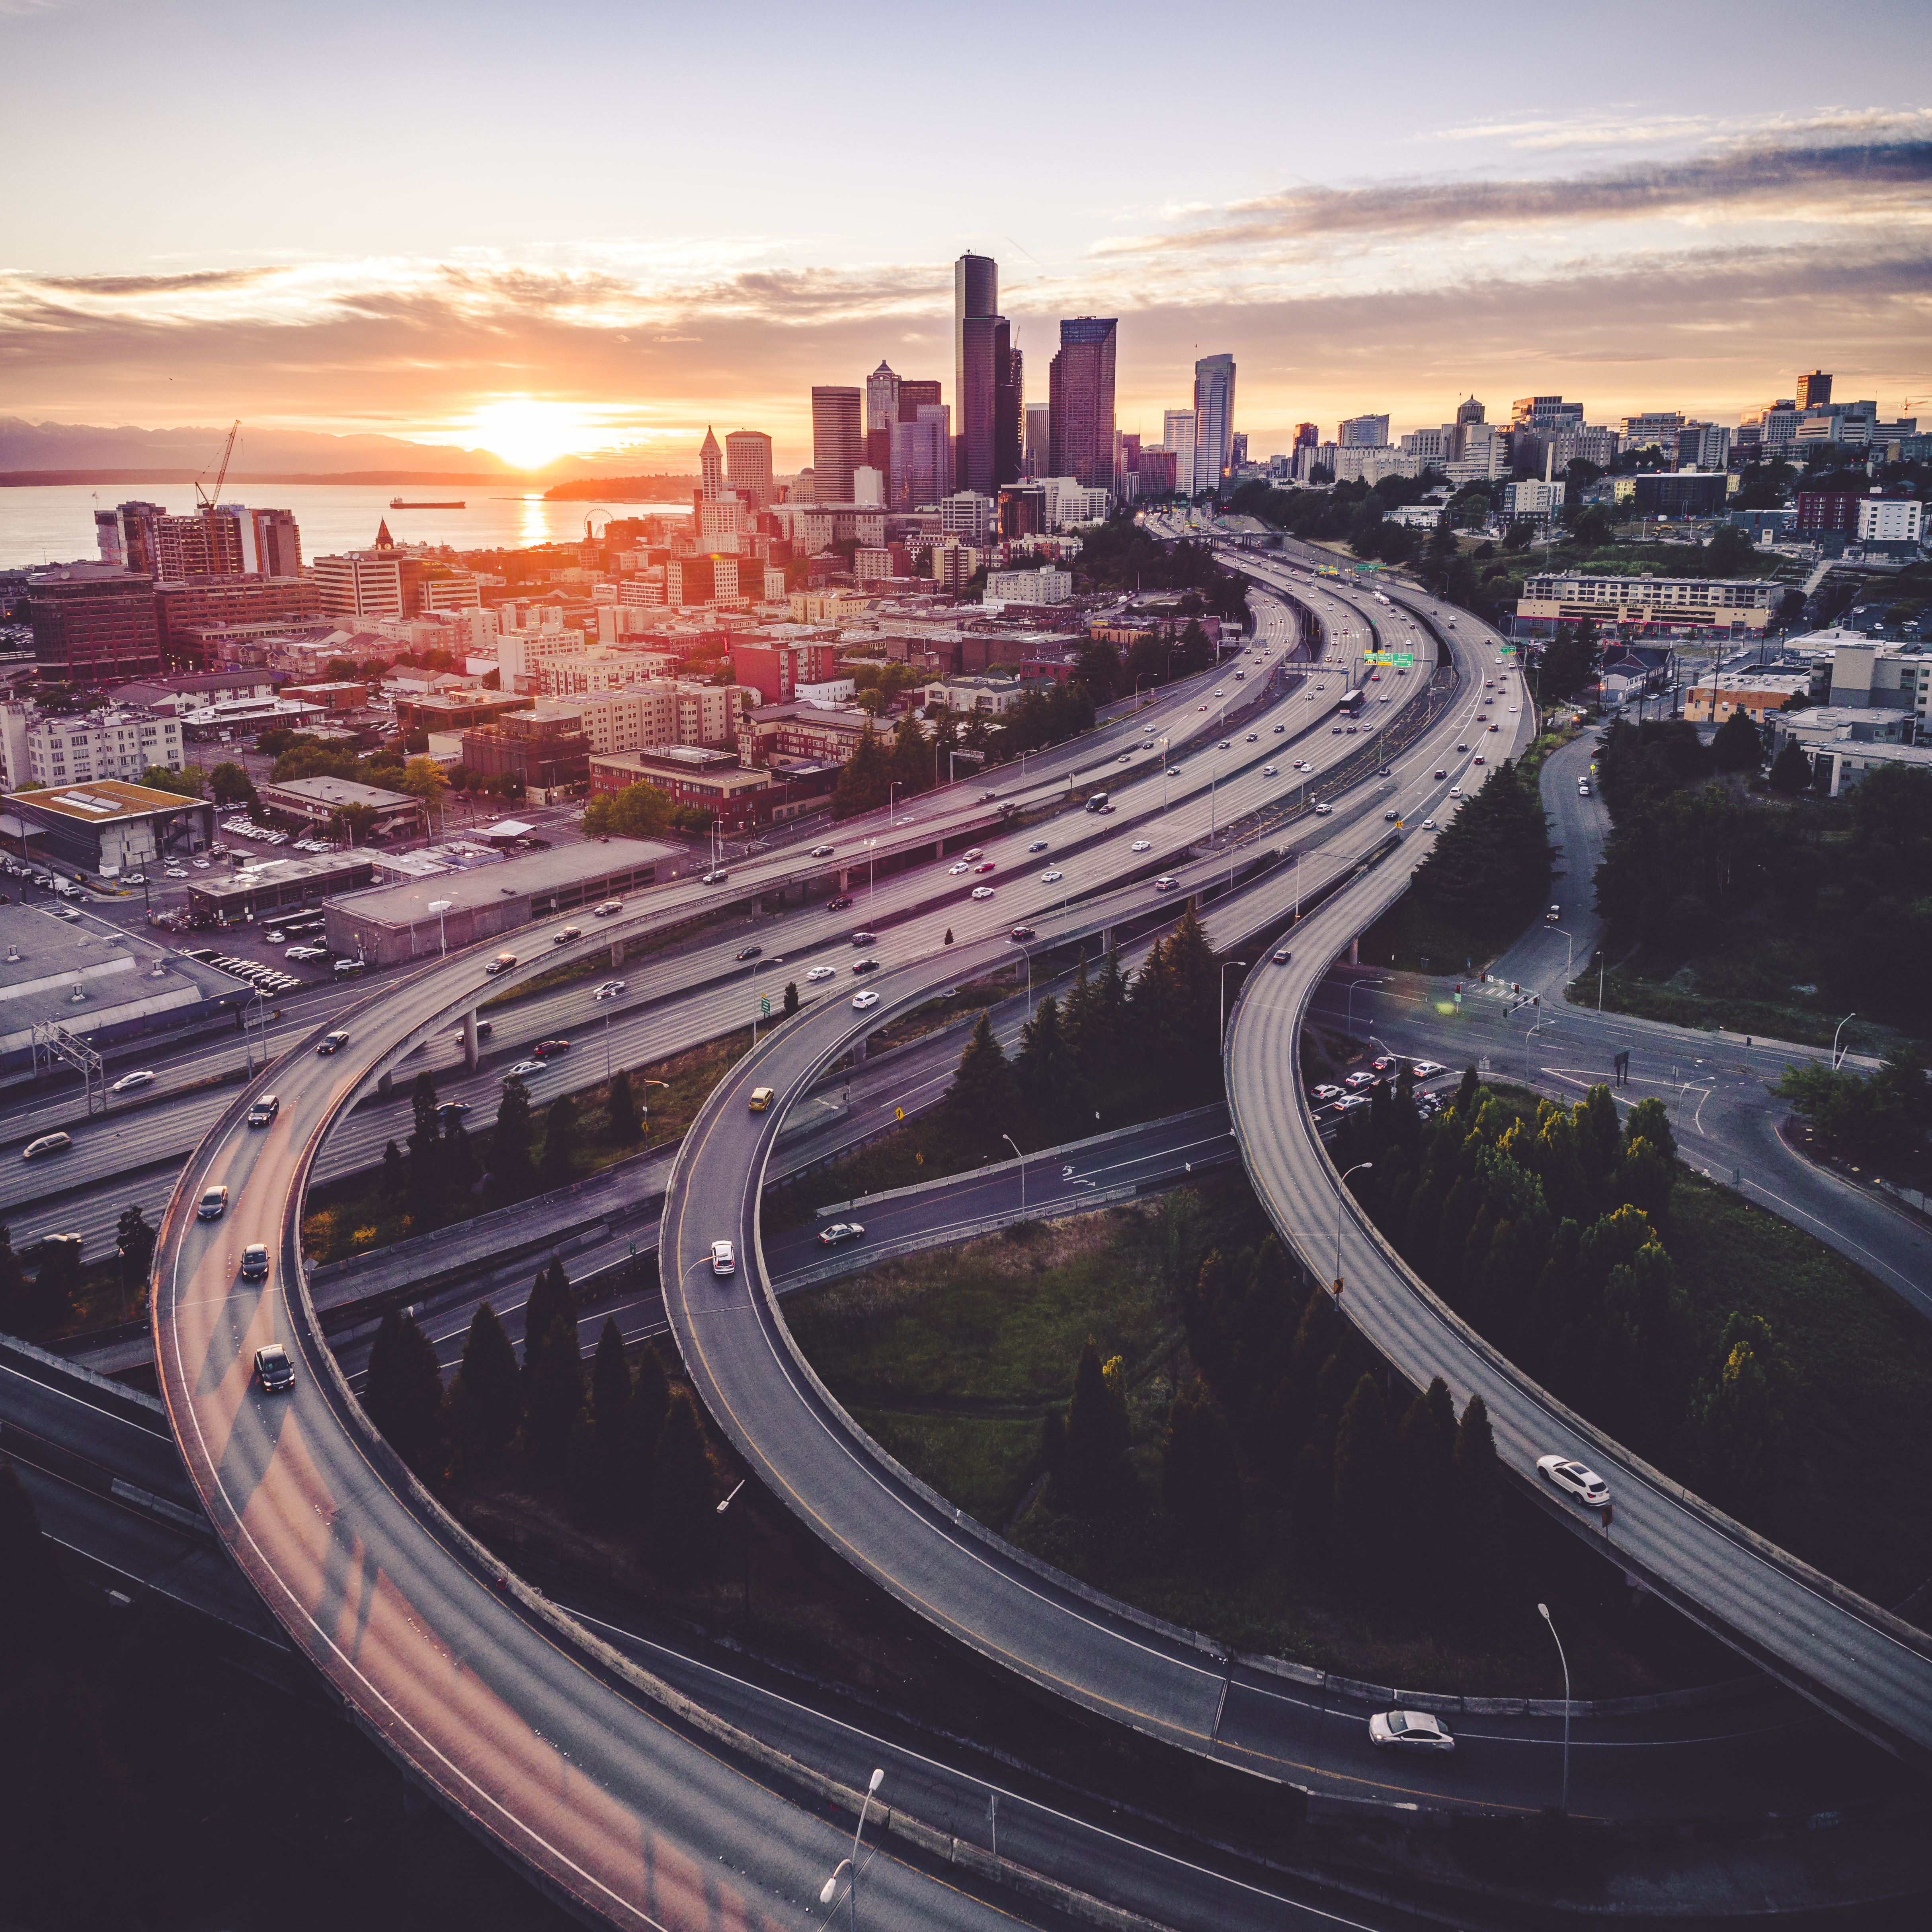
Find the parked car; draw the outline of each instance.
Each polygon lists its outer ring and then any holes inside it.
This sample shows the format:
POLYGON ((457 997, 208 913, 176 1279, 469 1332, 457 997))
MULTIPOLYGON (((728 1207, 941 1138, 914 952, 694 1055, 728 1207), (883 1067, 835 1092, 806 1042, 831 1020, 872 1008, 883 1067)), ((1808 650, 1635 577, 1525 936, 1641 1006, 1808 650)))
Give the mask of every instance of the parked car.
POLYGON ((365 970, 364 961, 358 958, 338 959, 334 963, 333 970, 337 975, 346 977, 359 974, 365 970))

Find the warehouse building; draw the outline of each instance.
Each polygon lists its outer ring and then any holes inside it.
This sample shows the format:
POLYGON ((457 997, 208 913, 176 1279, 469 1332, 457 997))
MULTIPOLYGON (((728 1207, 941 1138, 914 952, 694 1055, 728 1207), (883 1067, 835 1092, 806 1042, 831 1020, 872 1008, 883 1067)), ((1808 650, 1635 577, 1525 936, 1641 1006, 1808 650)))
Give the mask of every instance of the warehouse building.
POLYGON ((120 781, 104 780, 8 795, 8 810, 26 823, 45 857, 65 872, 110 879, 143 869, 164 858, 202 850, 213 838, 214 808, 207 802, 120 781))
POLYGON ((264 859, 230 873, 214 872, 190 881, 188 894, 190 920, 195 926, 227 926, 272 919, 320 904, 328 897, 373 884, 376 876, 374 860, 368 852, 353 851, 324 857, 264 859))
POLYGON ((404 963, 487 939, 508 938, 514 950, 548 944, 548 934, 514 936, 533 922, 586 912, 603 900, 622 898, 668 876, 683 854, 680 848, 660 843, 614 838, 586 842, 470 871, 374 888, 332 899, 326 907, 327 942, 335 952, 380 967, 404 963))

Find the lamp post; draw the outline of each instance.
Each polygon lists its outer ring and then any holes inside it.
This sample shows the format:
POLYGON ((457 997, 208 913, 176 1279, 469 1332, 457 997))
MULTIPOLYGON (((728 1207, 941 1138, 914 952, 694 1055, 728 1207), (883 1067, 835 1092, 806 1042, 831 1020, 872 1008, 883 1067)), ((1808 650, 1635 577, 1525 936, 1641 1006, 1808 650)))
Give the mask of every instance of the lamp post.
POLYGON ((1372 1169, 1372 1162, 1362 1162, 1345 1172, 1338 1187, 1336 1204, 1335 1292, 1338 1297, 1342 1291, 1341 1241, 1342 1205, 1346 1193, 1346 1184, 1354 1172, 1372 1169))
POLYGON ((1014 943, 1022 951, 1025 962, 1026 975, 1026 1019, 1029 1024, 1031 1018, 1030 993, 1030 952, 1024 943, 1014 940, 1014 943))
POLYGON ((1568 951, 1566 960, 1565 982, 1567 986, 1574 974, 1574 936, 1559 928, 1552 927, 1552 930, 1564 937, 1568 943, 1568 951))
POLYGON ((1220 1025, 1217 1039, 1225 1036, 1225 1010, 1226 1005, 1225 973, 1232 968, 1245 968, 1248 962, 1234 960, 1222 962, 1220 969, 1219 980, 1220 1006, 1220 1025))
POLYGON ((1564 1718, 1562 1764, 1561 1812, 1568 1817, 1568 1768, 1570 1742, 1570 1678, 1565 1654, 1546 1604, 1538 1603, 1538 1612, 1548 1627, 1558 1650, 1564 1681, 1564 1718))
MULTIPOLYGON (((748 1520, 744 1511, 740 1511, 740 1538, 743 1558, 742 1581, 742 1609, 744 1616, 748 1618, 749 1532, 748 1520)), ((728 1495, 716 1505, 716 1514, 720 1518, 724 1517, 746 1486, 747 1479, 741 1479, 728 1495)))
POLYGON ((1012 1148, 1019 1166, 1022 1216, 1026 1213, 1025 1179, 1024 1156, 1011 1136, 1003 1133, 1000 1137, 1012 1148))
POLYGON ((842 1861, 821 1888, 820 1903, 830 1906, 835 1898, 838 1876, 849 1868, 852 1874, 849 1889, 851 1898, 851 1920, 854 1932, 856 1932, 856 1892, 858 1868, 856 1862, 863 1826, 868 1811, 870 1797, 878 1791, 884 1775, 883 1768, 873 1770, 855 1832, 853 1854, 842 1861))
POLYGON ((868 914, 874 900, 875 883, 875 848, 878 842, 876 838, 868 838, 865 842, 868 855, 868 914))
POLYGON ((1839 1023, 1834 1031, 1832 1048, 1832 1067, 1834 1071, 1838 1070, 1841 1064, 1842 1058, 1838 1048, 1838 1040, 1844 1028, 1856 1014, 1849 1013, 1839 1023))
POLYGON ((894 781, 889 783, 889 798, 888 808, 889 824, 896 826, 896 793, 902 782, 894 781))
POLYGON ((453 902, 446 899, 430 902, 426 909, 438 916, 439 921, 440 952, 442 956, 446 956, 446 916, 453 902))

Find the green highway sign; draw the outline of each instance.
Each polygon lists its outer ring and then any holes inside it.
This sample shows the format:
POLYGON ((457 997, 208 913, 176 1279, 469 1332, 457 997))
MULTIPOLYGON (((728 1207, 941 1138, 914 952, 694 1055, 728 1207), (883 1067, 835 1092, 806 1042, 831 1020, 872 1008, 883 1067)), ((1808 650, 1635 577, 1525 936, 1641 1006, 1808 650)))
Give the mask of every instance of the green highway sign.
POLYGON ((771 1011, 771 1004, 769 998, 761 997, 760 1001, 760 1016, 769 1017, 771 1011))
POLYGON ((1364 662, 1370 665, 1412 668, 1415 660, 1412 652, 1370 652, 1364 654, 1364 662))

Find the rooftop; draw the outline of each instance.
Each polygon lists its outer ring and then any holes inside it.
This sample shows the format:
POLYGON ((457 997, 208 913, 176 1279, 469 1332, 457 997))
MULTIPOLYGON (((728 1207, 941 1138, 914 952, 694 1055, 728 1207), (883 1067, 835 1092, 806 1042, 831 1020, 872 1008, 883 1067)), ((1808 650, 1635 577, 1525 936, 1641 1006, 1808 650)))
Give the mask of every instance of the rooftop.
POLYGON ((681 860, 686 856, 682 848, 656 842, 612 837, 560 845, 550 850, 466 872, 451 871, 426 880, 371 887, 340 896, 329 902, 361 917, 401 925, 426 916, 429 901, 448 901, 450 910, 481 907, 538 891, 599 878, 608 874, 681 860))
POLYGON ((123 782, 105 780, 87 784, 19 792, 9 795, 10 802, 38 812, 49 812, 81 823, 97 824, 202 805, 206 801, 123 782))
POLYGON ((382 812, 418 806, 420 802, 410 794, 400 794, 352 781, 331 776, 319 776, 272 784, 265 788, 272 793, 289 795, 317 804, 337 808, 360 805, 382 812))

